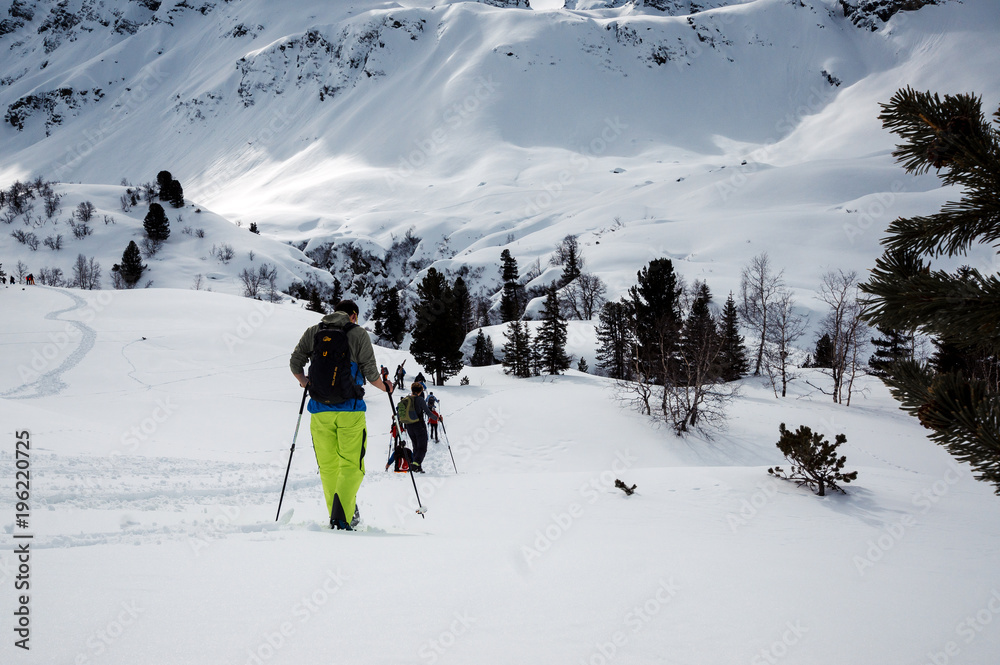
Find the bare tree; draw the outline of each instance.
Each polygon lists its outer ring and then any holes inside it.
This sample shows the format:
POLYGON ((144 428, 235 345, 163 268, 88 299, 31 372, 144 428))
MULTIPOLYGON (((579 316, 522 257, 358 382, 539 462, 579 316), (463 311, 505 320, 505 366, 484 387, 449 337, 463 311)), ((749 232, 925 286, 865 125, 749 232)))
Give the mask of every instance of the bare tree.
POLYGON ((767 343, 764 355, 764 366, 776 396, 779 394, 778 387, 780 382, 780 397, 786 397, 788 383, 797 377, 791 373, 790 355, 793 343, 803 336, 807 323, 807 317, 794 313, 794 300, 790 291, 781 288, 774 299, 767 337, 767 343))
POLYGON ((274 301, 277 290, 275 286, 277 274, 277 268, 267 263, 262 263, 256 271, 245 267, 238 276, 245 287, 243 295, 250 298, 258 298, 262 291, 266 291, 269 300, 274 301))
POLYGON ((89 200, 79 203, 75 211, 75 214, 78 219, 85 224, 91 221, 96 209, 94 205, 89 200))
POLYGON ((78 254, 77 260, 73 267, 73 277, 70 286, 87 290, 95 290, 100 289, 101 269, 99 263, 91 256, 89 260, 82 254, 78 254))
POLYGON ((600 310, 606 300, 605 295, 607 291, 606 284, 598 277, 590 273, 583 273, 561 290, 560 303, 570 318, 589 320, 600 310))
POLYGON ((860 318, 861 309, 857 276, 855 271, 845 272, 839 269, 823 275, 819 296, 820 300, 829 306, 829 311, 822 324, 822 329, 831 339, 833 350, 833 361, 830 369, 833 385, 830 393, 835 403, 845 403, 849 406, 855 378, 862 366, 863 351, 870 333, 860 318))
POLYGON ((745 324, 754 332, 757 339, 757 349, 754 376, 759 375, 762 366, 771 309, 777 294, 783 286, 783 270, 774 275, 767 252, 763 252, 753 258, 749 264, 742 271, 738 311, 745 324))

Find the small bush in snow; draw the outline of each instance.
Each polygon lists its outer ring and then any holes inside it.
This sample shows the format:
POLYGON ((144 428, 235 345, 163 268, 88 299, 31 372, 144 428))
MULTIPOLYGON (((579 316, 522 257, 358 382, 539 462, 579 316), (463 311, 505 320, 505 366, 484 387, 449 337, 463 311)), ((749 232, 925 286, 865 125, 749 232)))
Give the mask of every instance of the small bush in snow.
POLYGON ((808 426, 800 426, 794 433, 787 431, 783 422, 779 428, 780 438, 776 445, 791 463, 791 474, 787 473, 780 467, 769 468, 768 473, 787 480, 794 480, 799 485, 807 485, 820 496, 824 496, 827 488, 846 493, 837 483, 849 483, 857 479, 857 471, 843 474, 842 470, 846 462, 846 456, 836 457, 837 448, 847 440, 843 433, 835 435, 835 443, 831 444, 819 433, 813 433, 808 426))

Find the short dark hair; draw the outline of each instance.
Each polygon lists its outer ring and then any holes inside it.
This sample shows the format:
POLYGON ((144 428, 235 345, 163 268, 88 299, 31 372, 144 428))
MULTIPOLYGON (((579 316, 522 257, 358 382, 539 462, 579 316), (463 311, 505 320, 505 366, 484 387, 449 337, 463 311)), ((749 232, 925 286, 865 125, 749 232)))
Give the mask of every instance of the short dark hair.
POLYGON ((353 314, 359 314, 359 309, 357 304, 352 300, 342 300, 335 305, 334 311, 347 313, 349 316, 353 314))

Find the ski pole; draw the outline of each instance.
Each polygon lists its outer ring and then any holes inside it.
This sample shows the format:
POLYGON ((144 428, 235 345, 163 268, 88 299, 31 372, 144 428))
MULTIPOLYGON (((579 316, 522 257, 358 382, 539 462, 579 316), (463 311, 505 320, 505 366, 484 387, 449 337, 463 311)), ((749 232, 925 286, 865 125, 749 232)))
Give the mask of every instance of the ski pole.
MULTIPOLYGON (((418 508, 416 512, 421 515, 422 518, 425 518, 426 508, 423 507, 420 499, 411 464, 408 469, 418 503, 418 508)), ((396 420, 396 408, 392 398, 391 392, 385 391, 390 402, 394 423, 396 420)), ((399 427, 402 428, 402 423, 399 423, 399 427)))
POLYGON ((298 418, 291 446, 288 464, 285 475, 275 521, 279 520, 281 506, 287 483, 292 459, 294 453, 297 436, 308 392, 308 387, 305 387, 303 393, 298 418))
POLYGON ((440 424, 444 433, 446 439, 446 443, 448 447, 449 453, 451 457, 456 474, 458 473, 451 447, 450 442, 444 422, 443 415, 440 420, 440 424))

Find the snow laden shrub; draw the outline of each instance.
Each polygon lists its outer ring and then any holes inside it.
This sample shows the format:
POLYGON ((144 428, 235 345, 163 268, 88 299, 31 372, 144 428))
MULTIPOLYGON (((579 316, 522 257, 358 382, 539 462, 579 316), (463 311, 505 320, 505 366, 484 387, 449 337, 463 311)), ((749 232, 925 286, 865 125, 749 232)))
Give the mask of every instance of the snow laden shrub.
POLYGON ((777 466, 768 469, 768 473, 783 479, 796 481, 797 485, 807 485, 820 496, 825 496, 827 488, 846 493, 837 483, 849 483, 857 478, 857 471, 846 473, 841 472, 846 462, 846 456, 837 457, 837 448, 847 440, 844 434, 837 434, 833 445, 820 433, 814 433, 808 426, 801 426, 793 433, 787 430, 783 422, 779 428, 780 436, 777 446, 791 464, 790 473, 777 466))

